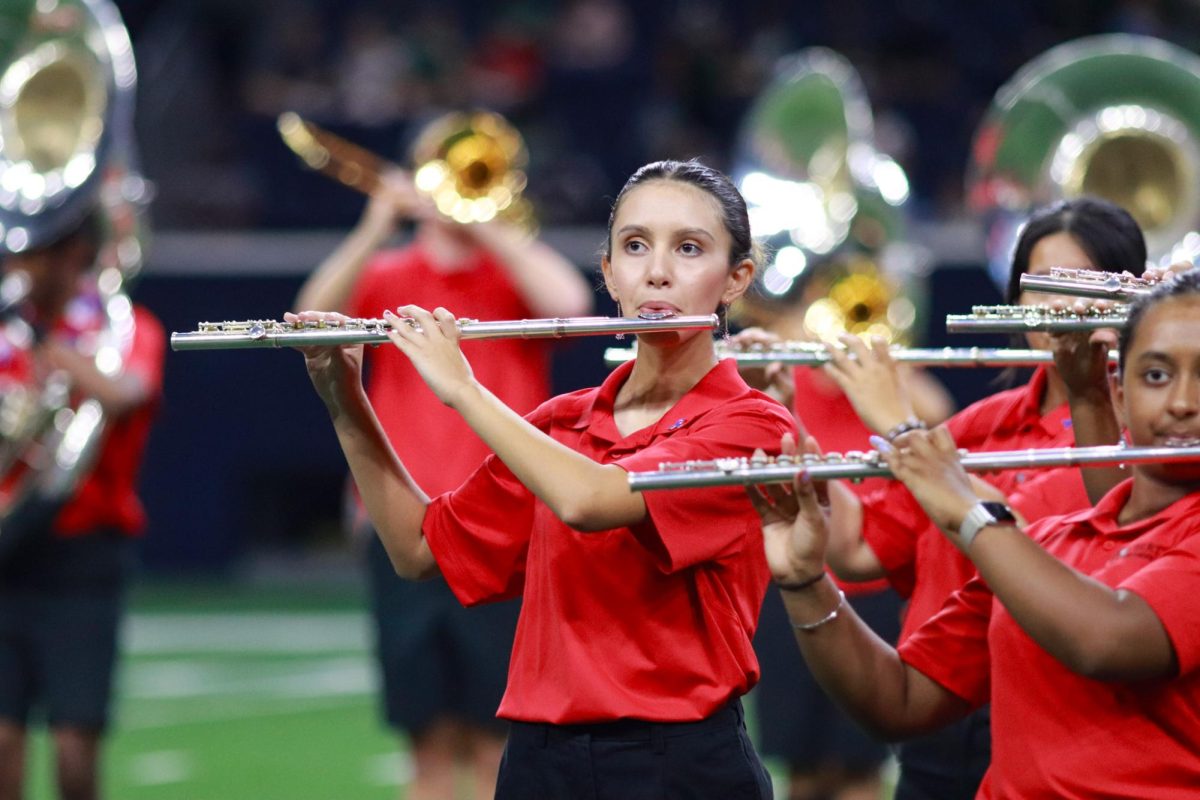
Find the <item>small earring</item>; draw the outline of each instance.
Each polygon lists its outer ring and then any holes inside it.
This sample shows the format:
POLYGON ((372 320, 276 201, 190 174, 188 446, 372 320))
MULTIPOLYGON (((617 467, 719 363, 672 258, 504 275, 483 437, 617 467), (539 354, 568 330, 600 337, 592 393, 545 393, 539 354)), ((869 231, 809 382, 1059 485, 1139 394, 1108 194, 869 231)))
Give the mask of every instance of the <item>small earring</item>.
POLYGON ((729 304, 722 304, 719 308, 719 315, 722 325, 722 339, 724 344, 728 345, 730 341, 730 337, 728 320, 729 308, 729 304))
MULTIPOLYGON (((621 304, 619 300, 616 300, 616 316, 620 319, 623 315, 621 309, 621 304)), ((615 338, 622 341, 625 339, 625 335, 622 331, 615 334, 615 338)))

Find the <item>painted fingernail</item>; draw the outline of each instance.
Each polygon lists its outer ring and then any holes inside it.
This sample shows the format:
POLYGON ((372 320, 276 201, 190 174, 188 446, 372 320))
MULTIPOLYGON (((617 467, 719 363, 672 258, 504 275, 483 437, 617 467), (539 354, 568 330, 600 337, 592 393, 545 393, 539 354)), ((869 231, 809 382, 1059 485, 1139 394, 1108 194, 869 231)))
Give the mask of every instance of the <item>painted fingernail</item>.
POLYGON ((882 453, 888 453, 892 452, 894 448, 892 446, 885 438, 877 435, 870 435, 869 441, 875 449, 882 453))

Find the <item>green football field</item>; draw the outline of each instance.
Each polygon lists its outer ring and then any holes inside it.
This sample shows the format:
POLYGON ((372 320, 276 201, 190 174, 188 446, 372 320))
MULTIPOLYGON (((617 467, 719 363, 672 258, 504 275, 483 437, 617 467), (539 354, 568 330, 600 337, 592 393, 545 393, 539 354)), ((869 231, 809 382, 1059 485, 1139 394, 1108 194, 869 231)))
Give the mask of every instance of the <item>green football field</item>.
MULTIPOLYGON (((369 655, 369 630, 359 597, 350 589, 247 588, 219 584, 142 587, 135 592, 124 632, 124 655, 119 674, 116 719, 105 759, 105 797, 133 800, 339 800, 348 799, 377 800, 400 797, 407 767, 394 738, 379 726, 375 706, 375 677, 369 655)), ((33 783, 32 800, 52 799, 46 742, 40 738, 31 762, 33 783)))
MULTIPOLYGON (((134 592, 123 638, 124 652, 119 674, 115 722, 106 753, 104 784, 107 800, 395 800, 402 797, 411 769, 400 741, 381 727, 376 708, 376 678, 370 652, 368 618, 357 589, 349 583, 300 587, 286 583, 267 586, 220 583, 142 585, 134 592)), ((37 737, 31 756, 31 790, 27 800, 53 800, 46 738, 37 737)), ((776 789, 782 788, 781 773, 774 771, 776 789)))

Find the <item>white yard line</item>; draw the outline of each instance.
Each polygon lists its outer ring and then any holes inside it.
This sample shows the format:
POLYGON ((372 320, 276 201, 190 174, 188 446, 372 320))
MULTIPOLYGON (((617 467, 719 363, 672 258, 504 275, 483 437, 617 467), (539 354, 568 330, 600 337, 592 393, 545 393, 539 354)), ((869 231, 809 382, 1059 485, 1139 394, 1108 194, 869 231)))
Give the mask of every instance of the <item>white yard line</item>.
POLYGON ((122 643, 126 654, 139 655, 204 652, 307 653, 366 650, 371 645, 369 626, 366 613, 348 612, 312 613, 292 612, 263 612, 225 613, 133 613, 124 624, 122 643))

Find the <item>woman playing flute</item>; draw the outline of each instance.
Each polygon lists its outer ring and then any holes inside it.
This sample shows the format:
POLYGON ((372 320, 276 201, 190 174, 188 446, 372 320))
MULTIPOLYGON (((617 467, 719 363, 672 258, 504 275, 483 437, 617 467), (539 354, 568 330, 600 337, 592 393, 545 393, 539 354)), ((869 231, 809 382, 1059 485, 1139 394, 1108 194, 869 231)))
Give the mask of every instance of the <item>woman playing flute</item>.
MULTIPOLYGON (((710 335, 693 332, 641 335, 636 360, 617 369, 600 387, 555 397, 524 419, 508 409, 473 379, 450 311, 403 306, 397 314, 417 320, 419 329, 395 320, 391 339, 442 402, 453 408, 494 452, 458 489, 430 499, 389 447, 360 386, 361 347, 311 348, 304 353, 311 379, 328 408, 360 494, 398 574, 415 579, 441 574, 464 605, 523 596, 501 717, 512 721, 496 797, 771 797, 769 779, 746 735, 739 699, 759 678, 751 641, 768 578, 757 517, 743 490, 630 493, 626 471, 652 468, 662 461, 751 454, 758 447, 773 447, 794 425, 786 409, 744 384, 733 361, 718 362, 710 335)), ((631 177, 614 202, 602 266, 606 288, 628 316, 709 314, 740 296, 753 278, 755 263, 745 203, 728 178, 696 161, 645 165, 631 177)))
MULTIPOLYGON (((885 576, 908 603, 899 641, 905 640, 975 574, 974 566, 940 535, 916 499, 901 482, 889 482, 880 488, 856 495, 840 484, 830 484, 834 532, 828 558, 836 574, 850 580, 869 580, 885 576)), ((1117 443, 1120 431, 1104 421, 1109 403, 1104 385, 1095 393, 1096 364, 1103 378, 1113 334, 1109 331, 1070 337, 1070 343, 1093 356, 1068 363, 1084 365, 1061 374, 1056 367, 1039 367, 1025 385, 997 393, 963 409, 948 420, 947 429, 958 446, 977 452, 1117 443), (1068 392, 1068 380, 1079 390, 1068 392)), ((1020 274, 1046 274, 1054 265, 1141 273, 1146 261, 1146 247, 1140 227, 1125 210, 1097 198, 1078 198, 1039 210, 1024 226, 1014 250, 1007 302, 1038 303, 1047 298, 1020 291, 1020 274)), ((901 773, 896 800, 949 800, 973 797, 990 760, 988 710, 984 708, 952 726, 905 742, 899 750, 901 773)), ((839 383, 868 427, 890 440, 919 425, 885 344, 866 345, 848 336, 844 342, 854 359, 831 347, 831 363, 825 370, 839 383)), ((1087 479, 1093 482, 1090 493, 1096 500, 1114 483, 1111 472, 1060 468, 1042 471, 1006 471, 983 476, 1027 521, 1090 506, 1087 479)), ((1029 347, 1049 350, 1052 340, 1047 333, 1026 334, 1029 347)))
MULTIPOLYGON (((802 653, 824 687, 864 724, 883 737, 900 738, 936 728, 991 700, 994 755, 979 797, 1062 798, 1193 798, 1200 783, 1200 560, 1200 464, 1140 464, 1093 508, 1045 518, 1027 527, 1002 503, 986 503, 959 463, 955 443, 946 429, 906 432, 885 449, 889 467, 914 495, 946 541, 972 563, 979 573, 896 650, 874 638, 843 602, 824 572, 828 530, 819 487, 799 479, 793 486, 755 489, 772 576, 780 584, 802 653)), ((1200 274, 1192 270, 1135 302, 1119 340, 1119 371, 1110 381, 1119 419, 1134 446, 1185 446, 1200 443, 1200 274)))

